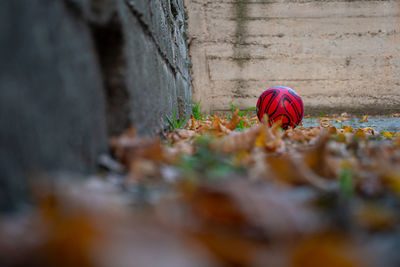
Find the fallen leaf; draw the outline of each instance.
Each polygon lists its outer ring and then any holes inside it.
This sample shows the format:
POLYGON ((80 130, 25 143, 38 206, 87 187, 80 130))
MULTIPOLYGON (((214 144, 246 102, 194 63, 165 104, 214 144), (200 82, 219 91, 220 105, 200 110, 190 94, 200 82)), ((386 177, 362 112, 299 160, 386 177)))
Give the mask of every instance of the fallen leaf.
POLYGON ((393 137, 395 133, 393 132, 381 132, 381 135, 385 137, 392 138, 393 137))
POLYGON ((365 266, 361 257, 349 239, 339 233, 327 233, 325 234, 319 234, 306 238, 297 244, 292 255, 292 266, 297 267, 318 267, 322 266, 331 267, 350 267, 365 266))
POLYGON ((355 220, 360 226, 372 231, 386 230, 394 228, 396 223, 396 215, 394 211, 384 206, 370 203, 365 203, 367 204, 362 204, 356 209, 355 220))
POLYGON ((224 123, 225 127, 229 129, 229 130, 233 130, 236 129, 236 128, 239 123, 241 119, 239 115, 239 109, 236 109, 234 113, 233 114, 232 119, 224 123))
POLYGON ((368 115, 364 115, 362 119, 361 118, 360 123, 368 122, 368 115))
POLYGON ((244 150, 250 150, 254 145, 257 137, 262 130, 262 125, 243 130, 244 131, 239 132, 234 132, 231 134, 215 140, 211 144, 211 148, 215 150, 220 151, 227 153, 232 153, 244 150))
POLYGON ((138 158, 143 158, 151 160, 159 161, 163 160, 163 156, 161 144, 160 140, 156 138, 142 137, 136 137, 132 129, 128 129, 125 133, 118 137, 113 137, 110 141, 110 145, 115 154, 116 158, 123 164, 128 168, 133 161, 138 158))

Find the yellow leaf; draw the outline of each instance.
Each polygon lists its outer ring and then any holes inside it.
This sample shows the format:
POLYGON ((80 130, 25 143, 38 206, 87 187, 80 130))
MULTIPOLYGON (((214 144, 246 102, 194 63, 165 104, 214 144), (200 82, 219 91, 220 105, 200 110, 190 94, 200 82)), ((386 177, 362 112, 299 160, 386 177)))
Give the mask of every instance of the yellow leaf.
POLYGON ((365 133, 363 129, 359 128, 355 131, 357 132, 355 133, 358 138, 363 139, 365 137, 365 133))
POLYGON ((380 134, 386 137, 391 138, 395 135, 394 134, 393 132, 383 132, 380 134))
POLYGON ((384 182, 398 195, 400 195, 400 172, 390 172, 390 173, 386 175, 383 179, 384 182))
POLYGON ((346 141, 346 136, 342 133, 338 133, 337 138, 338 138, 338 142, 342 142, 342 143, 346 141))
POLYGON ((364 129, 363 127, 363 131, 372 135, 374 135, 375 132, 373 128, 369 127, 365 127, 364 129))
POLYGON ((343 128, 345 133, 354 133, 354 129, 350 126, 344 126, 343 128))
POLYGON ((364 115, 362 119, 361 118, 360 123, 368 122, 368 115, 364 115))
POLYGON ((265 130, 262 130, 258 136, 257 136, 256 140, 255 145, 259 147, 264 147, 265 143, 265 130))

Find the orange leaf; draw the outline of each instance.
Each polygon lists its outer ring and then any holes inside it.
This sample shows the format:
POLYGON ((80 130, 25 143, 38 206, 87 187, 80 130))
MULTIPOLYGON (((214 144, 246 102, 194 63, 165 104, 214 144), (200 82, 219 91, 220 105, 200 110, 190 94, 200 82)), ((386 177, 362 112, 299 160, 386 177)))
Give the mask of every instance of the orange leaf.
POLYGON ((344 126, 343 128, 345 133, 354 133, 354 131, 353 127, 349 126, 344 126))
POLYGON ((231 130, 235 130, 241 119, 239 116, 239 109, 236 109, 233 115, 231 120, 225 124, 226 127, 231 130))
POLYGON ((361 118, 360 123, 368 122, 368 115, 364 115, 362 119, 361 118))
POLYGON ((338 234, 332 233, 328 233, 309 237, 298 243, 292 255, 292 266, 297 267, 318 267, 322 266, 327 267, 349 267, 364 266, 353 247, 349 239, 338 234))

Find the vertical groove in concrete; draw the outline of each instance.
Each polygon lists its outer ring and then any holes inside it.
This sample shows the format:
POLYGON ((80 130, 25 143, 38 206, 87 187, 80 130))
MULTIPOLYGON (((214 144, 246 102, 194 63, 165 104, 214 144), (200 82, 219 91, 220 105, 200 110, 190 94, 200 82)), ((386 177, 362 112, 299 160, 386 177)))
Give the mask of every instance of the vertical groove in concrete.
POLYGON ((250 55, 248 50, 245 46, 246 38, 248 34, 247 29, 248 5, 248 0, 236 0, 234 3, 234 10, 235 14, 234 15, 236 23, 235 22, 234 44, 233 42, 234 54, 235 61, 242 69, 244 64, 244 63, 250 59, 250 55))
POLYGON ((129 115, 131 111, 130 94, 125 80, 126 76, 126 58, 124 52, 124 39, 122 30, 122 26, 118 18, 114 16, 114 19, 105 25, 93 25, 92 28, 94 40, 96 47, 100 65, 102 72, 102 76, 105 92, 107 132, 109 136, 112 136, 120 134, 131 125, 131 121, 129 115))
POLYGON ((240 73, 236 83, 235 88, 233 92, 235 98, 239 98, 243 96, 243 88, 246 88, 246 81, 243 77, 242 73, 246 62, 250 60, 250 54, 247 47, 245 46, 248 33, 247 30, 248 4, 248 0, 236 0, 234 3, 234 14, 236 22, 235 26, 235 30, 233 43, 233 47, 234 59, 236 63, 240 69, 240 73))

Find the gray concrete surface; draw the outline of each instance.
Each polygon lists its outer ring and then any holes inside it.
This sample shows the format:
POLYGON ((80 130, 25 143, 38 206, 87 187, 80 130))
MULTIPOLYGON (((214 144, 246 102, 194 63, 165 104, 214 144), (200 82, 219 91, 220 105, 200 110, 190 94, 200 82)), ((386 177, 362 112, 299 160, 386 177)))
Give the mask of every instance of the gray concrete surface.
POLYGON ((29 202, 29 181, 40 176, 52 177, 58 172, 90 173, 95 171, 98 154, 108 151, 108 136, 118 134, 131 125, 135 126, 140 134, 154 134, 167 126, 165 116, 177 111, 181 118, 189 115, 191 94, 184 11, 182 0, 137 0, 133 1, 123 0, 36 0, 5 0, 0 2, 0 211, 14 210, 23 203, 29 202))
POLYGON ((0 210, 10 209, 27 195, 26 186, 29 178, 58 170, 70 170, 86 173, 94 170, 97 154, 106 151, 106 137, 104 113, 104 98, 101 77, 88 26, 83 20, 73 16, 62 1, 40 1, 21 0, 17 1, 1 1, 0 6, 0 128, 0 210))
POLYGON ((205 109, 210 111, 229 110, 230 102, 244 109, 254 106, 260 94, 269 87, 280 85, 289 86, 302 96, 306 113, 333 112, 378 113, 399 112, 400 106, 400 1, 379 1, 361 0, 353 1, 331 0, 327 1, 317 0, 273 0, 269 1, 237 0, 210 1, 206 0, 187 0, 189 20, 189 29, 192 39, 190 50, 193 63, 193 90, 194 100, 201 101, 205 109))
POLYGON ((165 117, 168 114, 171 118, 175 109, 180 118, 188 117, 190 113, 191 91, 189 69, 190 63, 187 50, 187 34, 185 26, 185 15, 182 1, 140 0, 142 1, 125 1, 131 9, 127 9, 121 4, 119 12, 123 28, 125 43, 124 50, 127 62, 126 75, 127 88, 130 95, 131 105, 130 117, 133 125, 138 127, 139 133, 150 134, 156 129, 168 127, 165 117))
MULTIPOLYGON (((363 128, 367 127, 371 127, 379 133, 384 132, 400 132, 400 118, 396 117, 378 116, 380 117, 369 117, 367 122, 360 123, 361 118, 358 117, 350 118, 346 121, 339 122, 331 121, 328 122, 331 123, 336 127, 351 126, 356 129, 360 127, 363 128)), ((303 127, 315 127, 319 125, 318 118, 303 118, 303 127)))

